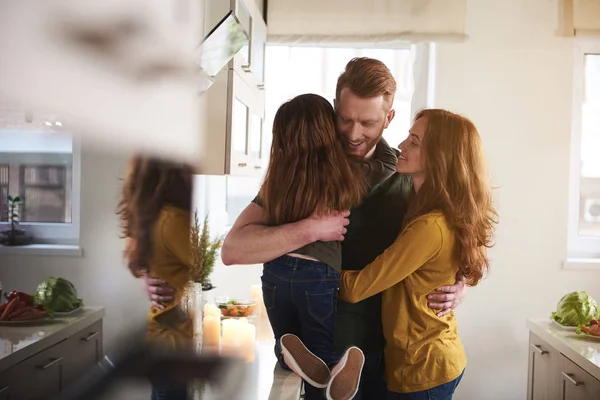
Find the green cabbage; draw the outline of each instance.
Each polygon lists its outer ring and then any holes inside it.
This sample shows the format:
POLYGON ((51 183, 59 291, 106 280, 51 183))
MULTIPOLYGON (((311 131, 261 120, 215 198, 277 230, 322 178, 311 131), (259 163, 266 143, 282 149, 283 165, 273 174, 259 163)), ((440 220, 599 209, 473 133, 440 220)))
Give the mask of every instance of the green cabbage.
POLYGON ((34 296, 34 303, 41 305, 47 310, 53 312, 67 312, 75 310, 83 305, 82 299, 78 298, 75 286, 69 281, 63 278, 50 277, 41 283, 39 285, 34 296))
POLYGON ((599 311, 596 301, 584 291, 577 291, 575 292, 569 293, 561 298, 557 306, 557 310, 551 314, 551 318, 563 326, 577 326, 589 324, 591 320, 596 319, 599 311))

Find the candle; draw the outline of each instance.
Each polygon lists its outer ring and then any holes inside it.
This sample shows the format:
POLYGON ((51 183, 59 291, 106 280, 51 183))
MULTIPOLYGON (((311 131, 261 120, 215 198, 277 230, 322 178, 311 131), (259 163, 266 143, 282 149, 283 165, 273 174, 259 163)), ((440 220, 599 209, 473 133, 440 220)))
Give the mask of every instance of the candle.
POLYGON ((262 301, 262 287, 259 285, 252 285, 250 288, 250 299, 253 301, 257 302, 262 301))
POLYGON ((251 324, 247 323, 240 326, 240 354, 243 359, 247 362, 253 362, 255 357, 256 327, 251 324))
POLYGON ((260 285, 252 285, 250 288, 250 299, 256 304, 255 313, 260 316, 264 314, 263 311, 264 306, 262 288, 260 285))
POLYGON ((239 346, 239 339, 240 327, 241 323, 234 319, 226 319, 222 321, 222 350, 224 355, 229 356, 233 356, 237 353, 239 346))
POLYGON ((218 352, 220 341, 221 328, 220 325, 220 317, 208 315, 204 317, 203 322, 203 347, 210 351, 216 350, 218 352))
POLYGON ((220 317, 221 313, 220 309, 216 306, 208 303, 204 305, 204 317, 209 316, 220 317))

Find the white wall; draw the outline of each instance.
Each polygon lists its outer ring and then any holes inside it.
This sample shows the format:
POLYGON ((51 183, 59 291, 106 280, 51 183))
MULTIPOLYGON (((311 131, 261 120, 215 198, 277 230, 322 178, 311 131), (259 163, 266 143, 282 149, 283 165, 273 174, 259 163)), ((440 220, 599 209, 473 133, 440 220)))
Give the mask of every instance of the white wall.
POLYGON ((526 383, 528 340, 526 321, 528 317, 548 317, 562 294, 575 290, 586 290, 600 301, 600 272, 563 270, 561 264, 566 255, 567 231, 567 203, 573 64, 572 40, 554 36, 558 6, 556 0, 469 0, 467 33, 470 37, 467 43, 438 45, 436 91, 436 106, 463 113, 474 121, 483 137, 494 180, 501 222, 497 230, 497 246, 490 252, 492 261, 491 274, 479 287, 470 290, 467 299, 458 311, 460 333, 468 353, 467 371, 456 397, 460 400, 485 399, 520 400, 526 397, 526 383))
POLYGON ((82 156, 81 243, 84 253, 84 257, 36 257, 0 255, 0 277, 4 290, 16 290, 33 292, 39 283, 50 276, 61 276, 73 282, 87 305, 101 305, 106 307, 106 315, 104 327, 105 339, 105 346, 110 347, 119 335, 144 323, 148 304, 143 289, 143 282, 135 279, 126 268, 122 259, 123 241, 119 239, 118 220, 115 211, 122 177, 126 161, 124 157, 100 155, 86 150, 82 156))

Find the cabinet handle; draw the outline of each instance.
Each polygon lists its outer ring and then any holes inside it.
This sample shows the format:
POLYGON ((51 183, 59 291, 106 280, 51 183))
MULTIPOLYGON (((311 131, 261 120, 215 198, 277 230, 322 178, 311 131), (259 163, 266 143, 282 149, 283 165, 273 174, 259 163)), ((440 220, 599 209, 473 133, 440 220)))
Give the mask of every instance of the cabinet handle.
POLYGON ((44 370, 59 362, 63 360, 63 357, 59 357, 54 359, 45 365, 41 366, 38 366, 39 369, 44 370))
POLYGON ((562 372, 563 377, 576 386, 583 386, 584 384, 584 382, 580 381, 578 381, 572 377, 574 377, 574 375, 575 374, 562 372))
POLYGON ((241 67, 245 72, 250 73, 251 71, 251 65, 249 64, 245 64, 247 65, 242 65, 241 67))
POLYGON ((254 168, 256 169, 260 169, 263 167, 260 165, 255 165, 254 168))
POLYGON ((531 346, 538 352, 542 355, 550 354, 549 353, 549 352, 545 350, 542 349, 541 345, 537 345, 533 344, 531 346))
POLYGON ((257 88, 260 90, 265 90, 265 86, 264 84, 260 84, 256 86, 258 87, 257 88))
POLYGON ((0 389, 0 394, 1 394, 9 390, 10 388, 9 386, 5 386, 0 389))
POLYGON ((246 167, 247 165, 247 163, 238 163, 238 166, 241 167, 246 167))
POLYGON ((83 342, 87 342, 94 338, 95 337, 99 335, 99 332, 91 332, 87 337, 79 339, 83 342))

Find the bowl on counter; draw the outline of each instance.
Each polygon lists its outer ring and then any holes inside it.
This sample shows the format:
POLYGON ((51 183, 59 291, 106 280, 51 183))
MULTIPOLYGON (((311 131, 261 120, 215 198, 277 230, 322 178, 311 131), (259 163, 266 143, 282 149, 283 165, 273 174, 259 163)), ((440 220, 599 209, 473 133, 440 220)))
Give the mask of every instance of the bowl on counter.
POLYGON ((222 317, 227 318, 233 318, 250 317, 254 315, 256 310, 256 303, 251 301, 243 300, 232 300, 216 299, 216 306, 220 309, 222 317))

